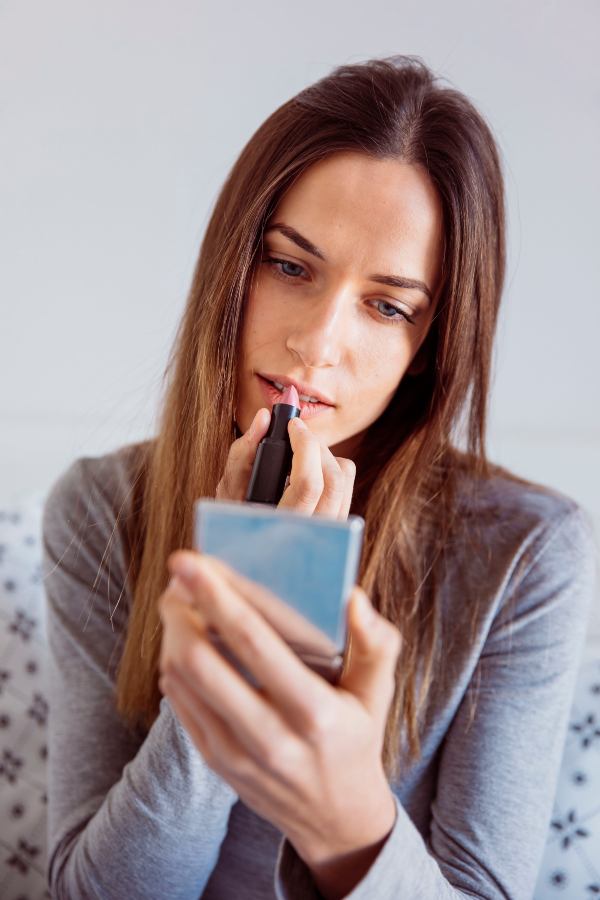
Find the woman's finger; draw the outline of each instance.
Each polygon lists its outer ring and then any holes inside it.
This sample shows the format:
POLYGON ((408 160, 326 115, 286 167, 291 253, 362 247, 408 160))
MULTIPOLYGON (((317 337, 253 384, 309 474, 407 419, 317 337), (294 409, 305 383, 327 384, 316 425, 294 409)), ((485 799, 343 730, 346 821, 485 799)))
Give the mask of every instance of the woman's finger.
POLYGON ((402 640, 400 630, 373 608, 367 595, 359 585, 355 585, 348 606, 348 628, 351 639, 351 650, 347 665, 339 680, 339 686, 355 695, 376 719, 383 730, 395 687, 395 673, 402 640))
POLYGON ((323 491, 314 511, 314 515, 338 519, 346 494, 346 478, 343 471, 338 462, 327 446, 320 444, 321 456, 321 463, 324 481, 323 491))
POLYGON ((207 632, 207 624, 206 619, 198 608, 193 606, 193 595, 182 579, 174 577, 158 600, 158 608, 163 627, 159 661, 159 668, 161 672, 165 671, 170 665, 172 661, 178 660, 191 640, 205 637, 207 632))
POLYGON ((190 736, 194 744, 210 765, 211 744, 205 731, 205 724, 200 722, 198 717, 189 703, 180 702, 176 684, 172 677, 161 676, 159 680, 159 691, 168 698, 169 703, 183 726, 190 736))
POLYGON ((247 758, 247 754, 241 749, 227 725, 217 716, 211 712, 209 707, 191 693, 190 689, 178 672, 172 670, 169 675, 162 675, 159 681, 159 688, 169 701, 178 718, 209 765, 222 776, 225 767, 219 764, 224 762, 225 752, 233 766, 247 758))
MULTIPOLYGON (((166 661, 161 671, 167 679, 174 677, 184 684, 190 697, 198 701, 199 706, 206 705, 223 722, 222 740, 226 741, 229 732, 250 756, 258 762, 268 759, 273 747, 281 746, 289 732, 281 716, 231 665, 207 638, 190 638, 176 662, 170 659, 166 661)), ((166 627, 177 627, 176 618, 178 614, 176 607, 172 606, 163 613, 166 627)))
MULTIPOLYGON (((224 566, 217 559, 184 551, 176 551, 169 559, 169 567, 171 571, 180 573, 193 593, 203 616, 217 631, 238 660, 256 679, 265 695, 270 699, 289 723, 301 730, 314 719, 315 712, 326 708, 330 700, 331 686, 320 676, 307 667, 283 639, 254 607, 252 599, 244 597, 239 587, 233 586, 224 566), (184 571, 181 563, 187 561, 192 566, 184 571)), ((252 591, 260 591, 260 586, 252 585, 252 591)))
POLYGON ((347 520, 352 502, 356 472, 356 465, 353 460, 341 457, 335 457, 344 475, 344 495, 338 516, 338 520, 347 520))
POLYGON ((308 515, 312 515, 321 497, 324 487, 324 480, 321 457, 321 444, 302 420, 296 417, 290 420, 288 424, 288 431, 293 453, 289 484, 285 490, 278 504, 278 508, 284 508, 308 515))
POLYGON ((217 486, 216 493, 216 499, 244 501, 259 443, 265 435, 268 429, 270 421, 270 412, 265 406, 257 411, 251 424, 245 433, 233 442, 230 448, 223 474, 217 486))
MULTIPOLYGON (((162 692, 166 694, 175 713, 210 767, 230 784, 239 795, 243 792, 245 802, 250 804, 259 815, 264 808, 264 817, 268 817, 269 809, 267 799, 276 797, 291 779, 287 778, 285 764, 276 765, 271 773, 265 764, 265 759, 255 760, 241 747, 228 725, 207 705, 191 694, 187 685, 175 674, 169 678, 163 677, 159 683, 162 692)), ((272 749, 270 756, 278 758, 283 763, 283 749, 279 747, 272 749)))

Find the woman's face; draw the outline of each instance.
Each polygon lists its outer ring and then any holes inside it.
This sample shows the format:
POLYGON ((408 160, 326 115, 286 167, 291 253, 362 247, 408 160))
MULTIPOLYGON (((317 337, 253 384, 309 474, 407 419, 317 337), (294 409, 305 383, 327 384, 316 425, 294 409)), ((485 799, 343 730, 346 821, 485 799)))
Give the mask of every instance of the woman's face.
POLYGON ((255 275, 246 300, 242 338, 242 355, 235 421, 244 433, 260 407, 271 408, 277 396, 260 375, 286 378, 307 387, 306 394, 322 393, 333 404, 306 418, 310 428, 336 455, 351 458, 362 434, 386 409, 406 371, 418 372, 426 361, 417 355, 431 323, 439 289, 443 235, 442 210, 438 195, 424 168, 390 160, 376 160, 359 153, 341 152, 311 166, 286 192, 265 228, 262 254, 257 259, 255 275), (385 284, 379 276, 395 276, 409 284, 385 284))

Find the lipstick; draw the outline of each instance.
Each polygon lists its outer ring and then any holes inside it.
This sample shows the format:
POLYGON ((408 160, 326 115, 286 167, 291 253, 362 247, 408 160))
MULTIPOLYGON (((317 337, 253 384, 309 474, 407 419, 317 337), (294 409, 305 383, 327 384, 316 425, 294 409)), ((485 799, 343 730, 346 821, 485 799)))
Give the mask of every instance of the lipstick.
POLYGON ((281 401, 273 405, 269 428, 264 438, 259 442, 246 496, 246 501, 277 505, 284 491, 286 480, 290 472, 293 454, 288 432, 288 421, 301 415, 300 402, 296 388, 291 384, 285 391, 281 401))

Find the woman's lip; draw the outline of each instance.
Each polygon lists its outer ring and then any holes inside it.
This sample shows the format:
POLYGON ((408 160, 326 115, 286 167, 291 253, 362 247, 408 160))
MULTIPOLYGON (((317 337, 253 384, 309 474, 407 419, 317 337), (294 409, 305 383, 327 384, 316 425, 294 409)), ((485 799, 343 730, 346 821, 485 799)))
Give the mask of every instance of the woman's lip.
POLYGON ((256 372, 260 376, 273 384, 280 384, 285 388, 293 385, 296 389, 299 395, 303 394, 304 396, 317 398, 315 401, 327 406, 335 406, 335 404, 329 397, 313 387, 311 387, 307 384, 298 382, 284 375, 280 375, 275 373, 268 373, 256 372))
MULTIPOLYGON (((283 391, 280 391, 266 379, 257 374, 257 377, 264 397, 271 409, 274 403, 281 402, 283 395, 283 391)), ((334 407, 321 403, 310 403, 300 400, 300 407, 301 411, 300 418, 307 419, 324 413, 329 410, 332 410, 334 407)))

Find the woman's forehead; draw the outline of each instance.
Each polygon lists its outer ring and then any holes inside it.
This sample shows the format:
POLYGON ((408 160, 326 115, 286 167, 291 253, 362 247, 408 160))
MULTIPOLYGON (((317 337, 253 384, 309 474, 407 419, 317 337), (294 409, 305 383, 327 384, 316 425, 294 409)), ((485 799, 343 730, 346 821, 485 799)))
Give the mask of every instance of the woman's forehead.
POLYGON ((265 235, 284 234, 278 246, 294 246, 285 235, 285 229, 275 230, 274 225, 286 226, 304 239, 315 255, 334 266, 351 267, 364 274, 393 273, 423 280, 434 287, 439 277, 443 239, 443 216, 439 196, 424 168, 389 159, 381 160, 354 153, 335 155, 313 165, 296 180, 282 198, 265 229, 265 235))

